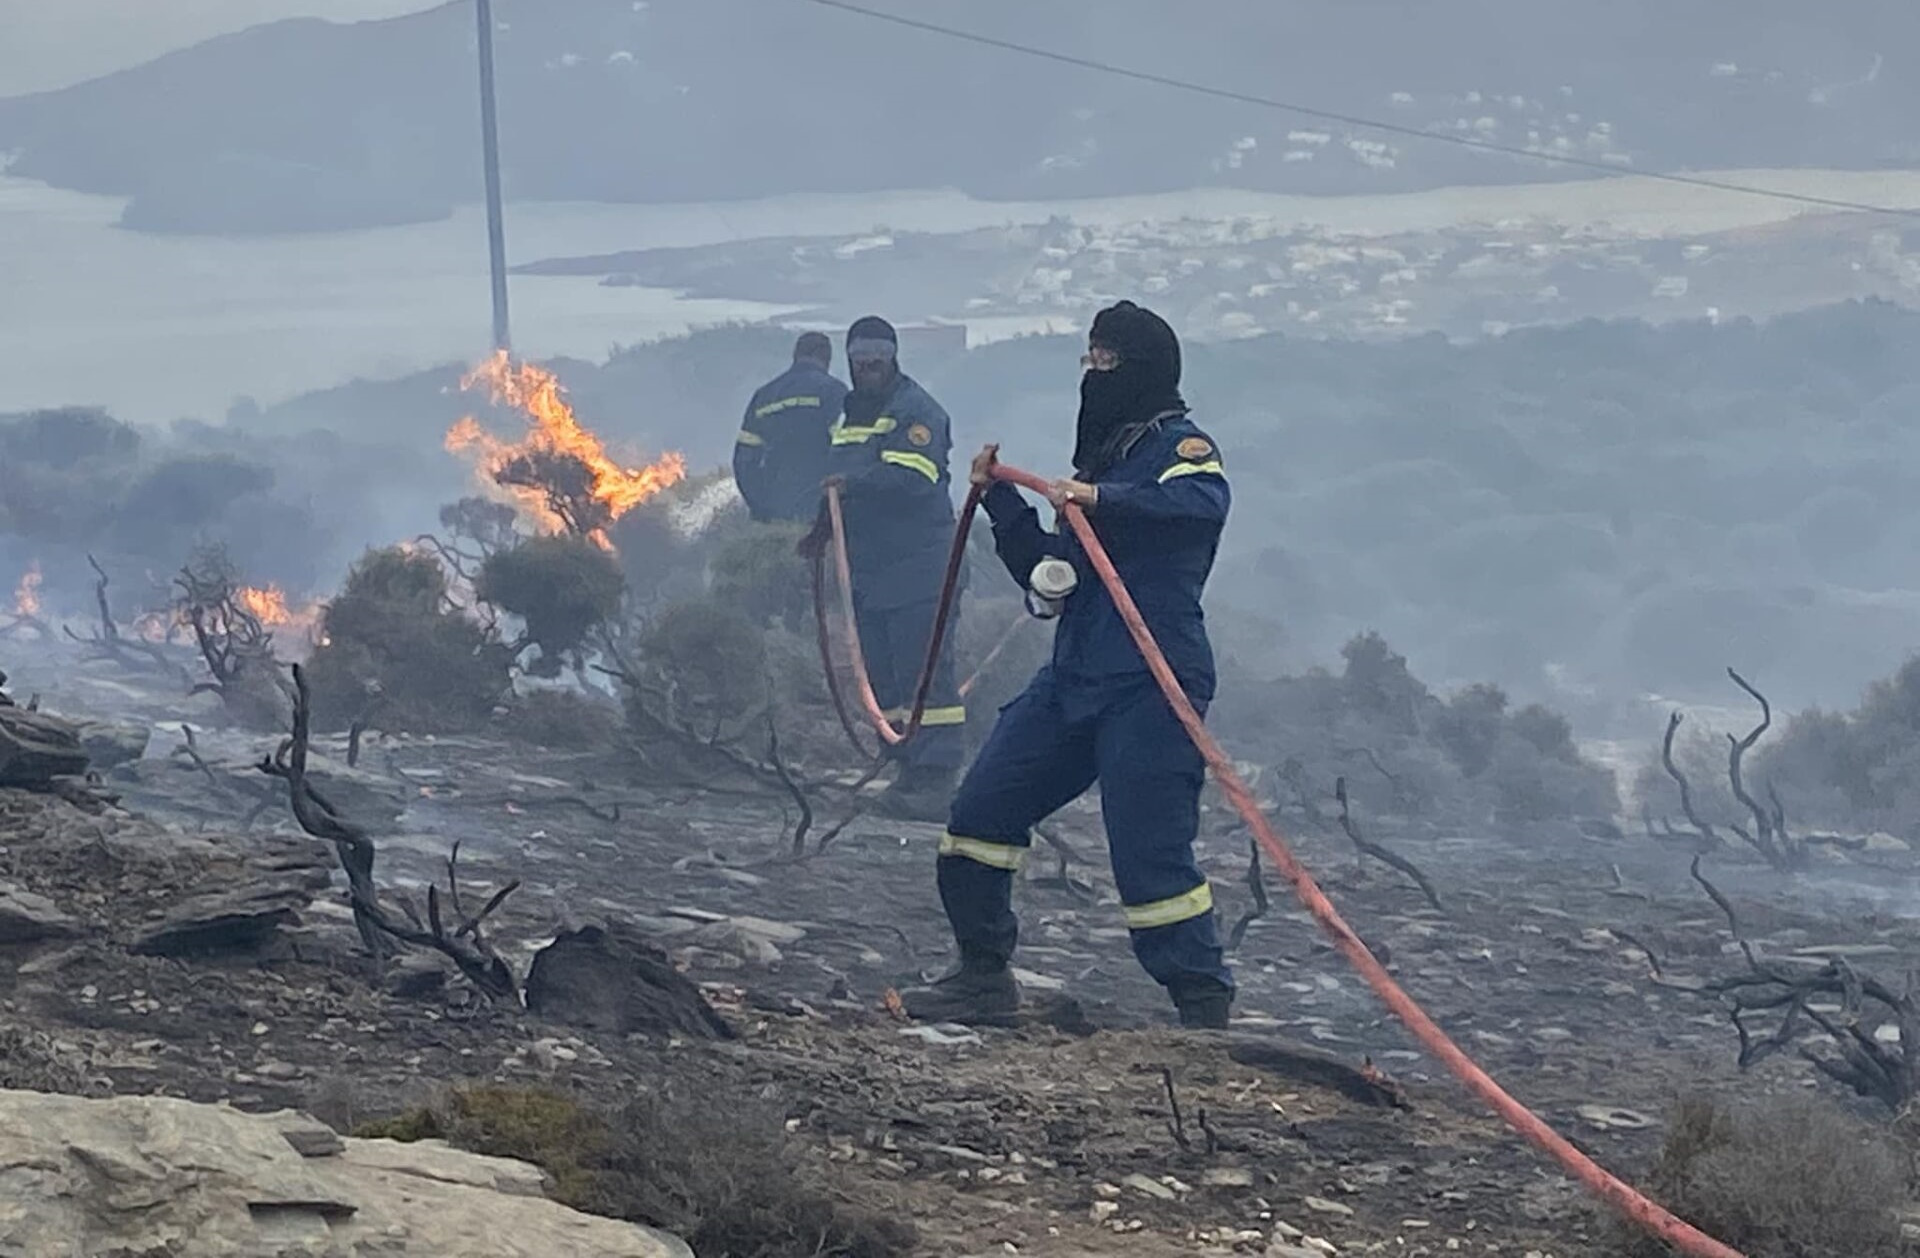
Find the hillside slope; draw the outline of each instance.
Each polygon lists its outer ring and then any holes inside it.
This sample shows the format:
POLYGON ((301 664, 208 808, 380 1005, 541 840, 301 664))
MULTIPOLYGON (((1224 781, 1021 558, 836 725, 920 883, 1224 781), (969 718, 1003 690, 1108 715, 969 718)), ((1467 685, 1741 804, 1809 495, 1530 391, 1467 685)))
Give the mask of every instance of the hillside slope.
MULTIPOLYGON (((1553 177, 1550 166, 1353 129, 956 42, 802 3, 717 4, 702 0, 575 0, 563 6, 499 0, 503 150, 512 197, 657 202, 948 185, 991 197, 1051 198, 1175 189, 1211 184, 1318 193, 1384 191, 1553 177)), ((1920 160, 1908 122, 1920 106, 1920 75, 1879 53, 1920 43, 1920 9, 1893 0, 1870 0, 1826 13, 1786 0, 1704 0, 1680 9, 1654 0, 1418 3, 1413 0, 1207 0, 1208 23, 1149 0, 1070 6, 979 0, 964 7, 900 6, 897 11, 1151 71, 1435 131, 1640 168, 1911 164, 1920 160)), ((15 154, 14 172, 73 189, 134 197, 130 225, 167 230, 289 230, 424 218, 473 197, 479 185, 471 7, 461 2, 401 18, 347 25, 302 19, 265 25, 62 91, 0 101, 0 151, 15 154)))

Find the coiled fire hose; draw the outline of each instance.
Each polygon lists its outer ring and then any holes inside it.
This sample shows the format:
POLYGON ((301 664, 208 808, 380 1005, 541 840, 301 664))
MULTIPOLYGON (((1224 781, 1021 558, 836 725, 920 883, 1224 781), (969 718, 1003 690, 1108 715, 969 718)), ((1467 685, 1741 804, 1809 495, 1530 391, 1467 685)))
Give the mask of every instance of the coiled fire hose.
MULTIPOLYGON (((900 747, 919 731, 954 606, 973 518, 984 491, 979 487, 972 487, 959 515, 928 645, 904 728, 896 728, 880 704, 872 686, 858 632, 841 494, 838 486, 829 483, 823 494, 831 532, 830 543, 840 595, 853 679, 865 716, 885 747, 900 747)), ((841 725, 856 748, 865 752, 840 687, 832 653, 826 607, 824 553, 816 551, 812 559, 812 586, 818 642, 828 690, 841 725)), ((1026 617, 1022 613, 982 663, 981 672, 991 664, 1026 617)), ((978 670, 959 687, 962 698, 971 691, 981 674, 978 670)))
MULTIPOLYGON (((1382 1002, 1449 1071, 1518 1134, 1555 1161, 1575 1180, 1626 1218, 1691 1258, 1745 1258, 1740 1252, 1691 1226, 1600 1166, 1510 1094, 1464 1052, 1400 986, 1347 923, 1268 820, 1222 747, 1216 742, 1191 704, 1084 512, 1070 502, 1058 512, 1075 533, 1155 679, 1223 791, 1321 930, 1382 1002)), ((903 742, 917 731, 948 620, 968 532, 983 490, 974 486, 960 515, 927 657, 905 731, 894 730, 876 703, 855 643, 855 671, 870 718, 890 744, 903 742)), ((827 503, 834 529, 842 591, 851 588, 838 493, 829 487, 827 503)), ((1045 495, 1046 480, 1002 463, 994 465, 993 477, 1045 495)), ((825 612, 820 607, 822 568, 815 560, 815 593, 824 646, 825 612)), ((841 716, 851 735, 851 722, 842 706, 841 716)))

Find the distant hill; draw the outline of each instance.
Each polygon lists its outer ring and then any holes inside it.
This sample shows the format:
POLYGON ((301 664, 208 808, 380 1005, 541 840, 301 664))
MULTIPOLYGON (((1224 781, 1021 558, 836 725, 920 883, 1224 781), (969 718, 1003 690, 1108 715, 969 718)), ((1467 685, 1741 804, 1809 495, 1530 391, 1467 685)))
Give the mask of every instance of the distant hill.
MULTIPOLYGON (((503 147, 511 197, 667 202, 950 185, 993 198, 1063 198, 1225 185, 1315 193, 1387 191, 1555 177, 1546 165, 1357 130, 955 42, 790 0, 497 0, 503 147)), ((889 0, 895 10, 1155 72, 1437 131, 1640 168, 1919 165, 1920 69, 1880 50, 1920 47, 1920 6, 1901 0, 1815 6, 1789 0, 1247 0, 1055 2, 972 0, 961 6, 889 0)), ((132 197, 129 224, 163 230, 282 231, 428 218, 476 196, 479 183, 471 6, 462 2, 405 17, 343 26, 305 18, 255 27, 62 91, 0 101, 0 151, 15 155, 12 171, 66 188, 132 197)))
MULTIPOLYGON (((1272 335, 1224 343, 1188 342, 1183 391, 1223 451, 1235 488, 1233 512, 1208 606, 1239 654, 1258 650, 1289 669, 1328 660, 1354 632, 1376 628, 1445 685, 1492 679, 1524 696, 1573 706, 1589 729, 1638 713, 1630 695, 1716 695, 1732 663, 1786 708, 1853 703, 1869 680, 1891 673, 1920 643, 1913 556, 1919 550, 1920 312, 1868 301, 1753 323, 1588 322, 1457 343, 1435 335, 1378 343, 1272 335), (1241 632, 1251 612, 1281 622, 1286 638, 1241 632), (1592 686, 1591 705, 1562 686, 1592 686)), ((630 348, 605 363, 555 363, 583 420, 641 458, 675 448, 699 469, 725 461, 748 393, 785 363, 791 338, 772 328, 731 328, 630 348)), ((914 350, 903 361, 953 415, 956 459, 997 440, 1009 461, 1044 473, 1064 468, 1071 448, 1079 335, 1009 339, 945 358, 914 350)), ((418 452, 404 475, 431 484, 441 433, 472 405, 449 370, 325 391, 247 417, 246 430, 281 449, 291 433, 325 431, 345 450, 366 439, 418 452)))

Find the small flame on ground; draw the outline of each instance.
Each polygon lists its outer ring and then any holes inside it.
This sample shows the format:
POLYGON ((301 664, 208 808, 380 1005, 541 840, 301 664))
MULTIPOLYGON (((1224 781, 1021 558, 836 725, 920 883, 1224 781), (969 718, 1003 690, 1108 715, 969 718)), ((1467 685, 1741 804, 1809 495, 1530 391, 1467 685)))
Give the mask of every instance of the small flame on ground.
POLYGON ((39 592, 44 579, 38 563, 33 561, 21 577, 14 591, 14 613, 21 618, 37 618, 44 607, 39 592))
POLYGON ((241 610, 251 615, 266 629, 286 631, 284 637, 298 640, 284 643, 298 651, 302 646, 324 645, 320 624, 324 608, 318 602, 294 606, 279 585, 269 584, 263 587, 241 587, 235 592, 234 601, 241 610))
MULTIPOLYGON (((496 403, 512 406, 528 418, 530 431, 522 442, 510 442, 488 433, 472 415, 461 419, 448 431, 445 442, 450 453, 473 452, 488 483, 504 489, 547 532, 567 532, 570 523, 553 508, 549 487, 503 482, 501 476, 510 466, 543 456, 573 460, 590 479, 586 489, 609 523, 686 477, 685 457, 671 452, 649 465, 628 469, 611 458, 600 438, 580 423, 555 375, 531 362, 514 363, 503 349, 478 366, 461 381, 463 390, 485 386, 496 403)), ((597 527, 587 531, 604 546, 608 542, 597 527)))

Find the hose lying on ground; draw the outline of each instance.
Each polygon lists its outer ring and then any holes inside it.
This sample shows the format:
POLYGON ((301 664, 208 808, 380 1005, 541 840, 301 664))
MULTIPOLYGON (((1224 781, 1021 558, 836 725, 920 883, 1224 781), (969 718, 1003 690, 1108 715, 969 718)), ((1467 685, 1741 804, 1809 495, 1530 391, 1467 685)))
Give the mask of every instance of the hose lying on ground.
MULTIPOLYGON (((1686 1223, 1601 1167, 1511 1095, 1466 1054, 1397 983, 1346 922, 1267 819, 1226 753, 1215 741, 1184 692, 1082 509, 1069 502, 1059 512, 1078 538, 1161 689, 1223 790, 1320 928, 1395 1016, 1464 1084, 1517 1133, 1552 1158, 1578 1182, 1630 1220, 1692 1258, 1744 1258, 1737 1251, 1686 1223)), ((1047 492, 1047 481, 1006 465, 995 465, 994 477, 1040 493, 1047 492)))

